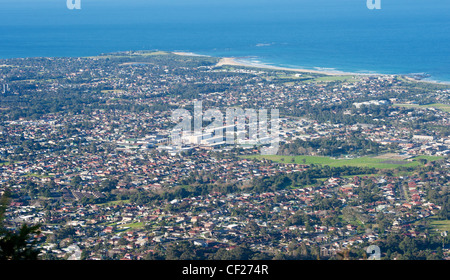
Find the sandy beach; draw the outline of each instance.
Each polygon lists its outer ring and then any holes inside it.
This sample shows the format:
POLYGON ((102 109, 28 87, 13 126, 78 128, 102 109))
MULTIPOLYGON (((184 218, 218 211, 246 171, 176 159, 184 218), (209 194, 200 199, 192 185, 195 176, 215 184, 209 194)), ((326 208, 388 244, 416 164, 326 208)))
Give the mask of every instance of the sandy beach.
MULTIPOLYGON (((216 65, 217 67, 225 65, 237 66, 248 67, 268 69, 276 70, 291 71, 305 73, 312 73, 330 75, 360 75, 362 74, 336 71, 335 72, 331 71, 324 71, 304 69, 293 68, 281 67, 274 66, 243 61, 233 57, 222 57, 216 65)), ((173 54, 183 56, 205 56, 197 54, 186 52, 172 52, 173 54)))
MULTIPOLYGON (((337 71, 317 70, 295 68, 281 67, 258 63, 254 63, 250 61, 243 59, 232 57, 222 57, 216 65, 218 67, 226 65, 248 67, 266 69, 276 70, 289 71, 303 73, 312 73, 333 76, 353 75, 354 76, 392 76, 387 74, 367 73, 357 73, 337 71)), ((397 74, 412 82, 421 82, 441 84, 447 84, 445 83, 425 80, 421 80, 405 75, 397 74)), ((199 54, 184 52, 172 52, 173 54, 185 56, 205 56, 199 54)))
POLYGON ((251 67, 268 69, 277 70, 289 71, 305 73, 312 73, 328 75, 363 75, 365 74, 354 73, 335 71, 324 71, 304 69, 292 68, 272 66, 270 65, 260 64, 243 61, 241 61, 236 58, 229 57, 225 57, 220 59, 216 66, 230 65, 235 66, 251 67))
MULTIPOLYGON (((315 70, 294 68, 280 67, 262 64, 253 63, 245 61, 240 61, 239 59, 231 57, 225 57, 220 59, 216 66, 221 66, 225 65, 238 66, 259 68, 268 69, 288 71, 298 72, 305 73, 313 73, 326 75, 333 76, 342 76, 346 75, 361 76, 393 76, 390 74, 368 73, 358 73, 335 71, 315 70)), ((419 82, 426 83, 441 84, 448 85, 448 83, 434 81, 424 80, 417 79, 406 75, 398 74, 400 76, 412 82, 419 82)))

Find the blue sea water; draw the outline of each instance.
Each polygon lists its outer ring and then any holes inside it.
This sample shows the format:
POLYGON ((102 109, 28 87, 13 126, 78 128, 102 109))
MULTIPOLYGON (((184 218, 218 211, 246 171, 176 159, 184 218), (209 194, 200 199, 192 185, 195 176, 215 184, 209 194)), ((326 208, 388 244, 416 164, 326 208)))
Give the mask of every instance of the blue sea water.
POLYGON ((365 0, 167 0, 81 0, 81 10, 68 10, 65 0, 0 0, 0 58, 50 56, 85 56, 111 52, 133 50, 153 50, 182 51, 214 56, 226 56, 243 57, 250 61, 277 66, 312 69, 330 69, 353 72, 395 74, 428 73, 432 80, 450 82, 450 0, 381 0, 381 10, 368 10, 365 0))

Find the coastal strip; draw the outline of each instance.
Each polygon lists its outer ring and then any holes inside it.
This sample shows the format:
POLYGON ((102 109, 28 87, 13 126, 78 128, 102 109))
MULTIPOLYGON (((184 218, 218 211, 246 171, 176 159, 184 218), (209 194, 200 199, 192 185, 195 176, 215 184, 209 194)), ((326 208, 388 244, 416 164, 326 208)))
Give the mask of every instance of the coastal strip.
MULTIPOLYGON (((350 75, 357 76, 370 76, 374 77, 387 76, 400 76, 406 80, 412 82, 419 82, 437 84, 447 84, 449 83, 428 80, 424 80, 413 77, 409 75, 403 74, 392 74, 370 73, 366 73, 346 72, 340 71, 316 70, 300 68, 293 68, 277 66, 270 65, 248 61, 244 59, 233 57, 219 57, 219 60, 215 67, 227 66, 231 66, 246 67, 273 70, 288 71, 302 73, 309 73, 325 75, 332 76, 346 76, 350 75)), ((183 56, 208 56, 189 52, 170 52, 173 54, 183 56)))
POLYGON ((324 71, 304 69, 294 68, 290 68, 284 67, 274 66, 263 64, 255 63, 239 60, 235 58, 229 57, 225 57, 220 59, 216 66, 222 66, 226 65, 235 66, 249 67, 269 69, 274 70, 289 71, 305 73, 310 73, 330 75, 360 75, 362 74, 336 71, 324 71))

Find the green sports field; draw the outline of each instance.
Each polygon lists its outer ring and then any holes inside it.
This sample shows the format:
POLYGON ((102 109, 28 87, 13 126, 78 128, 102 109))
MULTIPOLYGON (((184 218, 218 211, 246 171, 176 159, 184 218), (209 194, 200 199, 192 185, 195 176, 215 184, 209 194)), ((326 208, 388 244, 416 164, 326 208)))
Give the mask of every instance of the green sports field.
POLYGON ((393 105, 399 107, 412 108, 433 108, 447 112, 450 112, 450 105, 448 104, 435 103, 435 104, 422 105, 414 104, 395 104, 393 105))
POLYGON ((425 159, 428 161, 433 161, 441 159, 443 157, 431 156, 420 156, 416 157, 411 160, 399 160, 391 161, 383 158, 375 157, 363 157, 348 159, 338 159, 322 156, 289 156, 267 155, 252 155, 250 156, 245 156, 245 158, 267 159, 276 162, 288 164, 290 163, 303 164, 309 165, 314 164, 327 165, 332 167, 347 166, 365 167, 381 169, 391 169, 399 167, 412 167, 421 165, 418 159, 425 159))

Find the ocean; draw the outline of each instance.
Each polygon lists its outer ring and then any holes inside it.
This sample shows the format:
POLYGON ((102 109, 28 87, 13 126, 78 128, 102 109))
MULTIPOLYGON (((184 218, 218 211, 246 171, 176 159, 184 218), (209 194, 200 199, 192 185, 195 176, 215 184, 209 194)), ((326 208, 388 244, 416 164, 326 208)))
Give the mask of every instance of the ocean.
POLYGON ((317 70, 321 69, 362 73, 404 74, 421 73, 430 75, 429 79, 442 82, 450 82, 450 0, 381 0, 381 9, 368 9, 366 0, 150 0, 80 0, 81 9, 68 9, 66 0, 0 0, 0 58, 27 57, 41 57, 90 56, 111 52, 135 50, 158 50, 191 52, 205 55, 225 57, 238 57, 252 62, 277 66, 317 70))

